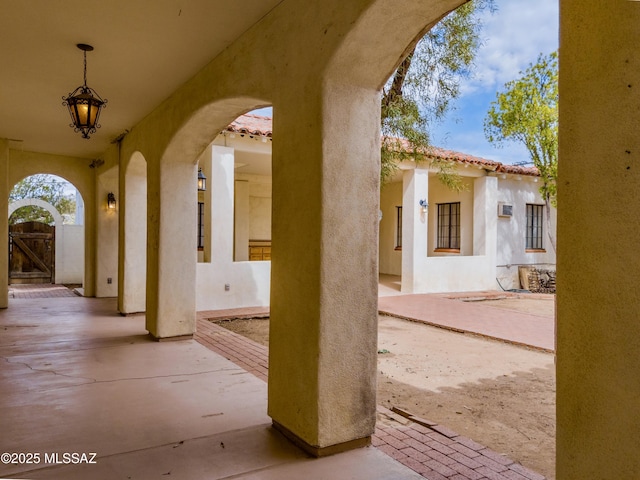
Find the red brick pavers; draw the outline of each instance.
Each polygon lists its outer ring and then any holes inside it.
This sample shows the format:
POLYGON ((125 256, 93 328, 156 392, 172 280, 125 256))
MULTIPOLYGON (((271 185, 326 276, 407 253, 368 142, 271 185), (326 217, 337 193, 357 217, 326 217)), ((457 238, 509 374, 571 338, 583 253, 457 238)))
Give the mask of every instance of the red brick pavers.
POLYGON ((194 335, 194 339, 208 348, 224 357, 264 381, 267 382, 268 366, 268 348, 260 344, 217 325, 203 318, 203 313, 205 317, 207 312, 198 312, 197 329, 194 335))
POLYGON ((551 352, 555 351, 555 321, 552 316, 523 313, 494 307, 476 302, 471 303, 438 295, 428 294, 412 294, 395 296, 379 297, 379 313, 421 322, 440 327, 462 332, 468 332, 516 344, 529 346, 551 352))
MULTIPOLYGON (((378 411, 378 420, 372 440, 372 445, 429 480, 545 480, 543 476, 465 437, 460 436, 447 428, 417 417, 405 417, 379 406, 378 411)), ((267 382, 268 366, 268 351, 266 347, 206 320, 210 312, 198 312, 197 332, 194 336, 195 340, 263 380, 267 382)), ((223 318, 222 312, 217 312, 217 318, 223 318)))
POLYGON ((9 298, 23 299, 34 298, 48 298, 71 297, 77 296, 73 291, 63 285, 55 284, 13 284, 9 286, 9 298))

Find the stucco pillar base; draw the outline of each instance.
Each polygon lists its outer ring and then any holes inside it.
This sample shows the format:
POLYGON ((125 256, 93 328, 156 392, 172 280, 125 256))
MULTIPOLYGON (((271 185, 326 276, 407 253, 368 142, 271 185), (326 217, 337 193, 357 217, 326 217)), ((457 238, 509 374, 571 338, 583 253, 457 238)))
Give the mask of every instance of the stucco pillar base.
POLYGON ((290 441, 308 454, 316 458, 329 456, 351 450, 368 446, 371 444, 371 436, 368 436, 333 445, 322 447, 311 445, 283 426, 276 421, 273 421, 273 427, 282 434, 290 441))
POLYGON ((149 333, 149 336, 154 340, 158 342, 176 341, 185 340, 189 340, 193 339, 193 334, 182 335, 169 337, 157 337, 155 336, 151 333, 149 333))

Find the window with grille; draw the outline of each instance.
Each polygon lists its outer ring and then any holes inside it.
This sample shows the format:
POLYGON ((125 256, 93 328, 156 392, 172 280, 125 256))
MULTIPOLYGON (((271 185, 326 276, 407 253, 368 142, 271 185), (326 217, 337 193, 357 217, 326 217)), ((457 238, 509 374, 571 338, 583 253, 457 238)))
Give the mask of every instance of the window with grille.
POLYGON ((438 234, 437 241, 437 249, 460 250, 460 202, 454 203, 448 203, 438 204, 438 223, 437 230, 438 234))
POLYGON ((544 205, 530 204, 526 204, 526 249, 539 250, 543 250, 543 213, 544 205))
POLYGON ((399 251, 402 247, 402 206, 397 206, 396 208, 397 212, 396 217, 397 221, 396 222, 396 242, 395 249, 399 251))
POLYGON ((201 251, 204 247, 204 202, 198 202, 198 231, 197 248, 201 251))

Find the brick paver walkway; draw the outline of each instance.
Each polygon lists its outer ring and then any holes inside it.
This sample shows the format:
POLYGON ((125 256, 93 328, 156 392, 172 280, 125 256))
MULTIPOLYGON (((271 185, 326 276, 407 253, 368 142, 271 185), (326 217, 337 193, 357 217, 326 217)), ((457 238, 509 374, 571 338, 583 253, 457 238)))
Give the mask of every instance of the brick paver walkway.
MULTIPOLYGON (((411 416, 409 412, 395 413, 379 405, 378 410, 378 420, 371 444, 429 480, 544 480, 544 477, 483 446, 444 427, 420 418, 411 416)), ((198 312, 197 332, 194 336, 195 340, 266 382, 268 373, 268 348, 206 320, 214 312, 198 312)), ((225 318, 224 312, 215 312, 215 318, 225 318)), ((239 312, 234 312, 234 316, 246 316, 239 312)))
POLYGON ((555 321, 552 316, 518 312, 475 302, 473 304, 459 300, 453 294, 451 299, 441 295, 428 294, 414 294, 383 297, 379 297, 379 313, 409 319, 456 331, 467 332, 516 344, 524 345, 551 352, 555 352, 555 321))

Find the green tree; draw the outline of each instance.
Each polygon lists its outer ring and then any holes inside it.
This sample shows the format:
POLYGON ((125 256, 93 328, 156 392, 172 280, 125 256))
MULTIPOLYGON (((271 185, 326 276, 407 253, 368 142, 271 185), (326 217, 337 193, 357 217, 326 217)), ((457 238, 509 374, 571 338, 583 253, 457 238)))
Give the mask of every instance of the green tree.
MULTIPOLYGON (((460 81, 470 76, 476 52, 480 44, 481 23, 479 12, 486 9, 493 10, 494 6, 493 0, 472 0, 447 15, 432 28, 428 26, 416 37, 416 41, 383 89, 381 108, 382 125, 381 176, 382 183, 388 181, 397 170, 399 162, 409 158, 418 162, 427 160, 430 143, 429 134, 430 126, 442 120, 452 107, 452 102, 460 95, 460 81)), ((438 169, 438 176, 444 184, 455 190, 463 190, 463 185, 454 168, 447 162, 430 160, 438 169)))
POLYGON ((523 144, 526 148, 534 165, 539 171, 541 179, 540 194, 545 202, 547 230, 552 247, 556 248, 555 240, 551 234, 550 223, 551 206, 556 207, 556 191, 558 148, 558 60, 557 51, 545 56, 540 53, 536 64, 530 64, 520 78, 506 83, 502 92, 497 92, 497 99, 493 101, 484 121, 485 135, 489 142, 502 146, 505 141, 514 141, 523 144))
MULTIPOLYGON (((75 213, 76 204, 74 197, 65 193, 65 182, 58 178, 50 175, 42 174, 37 174, 25 178, 16 184, 11 191, 9 195, 9 203, 23 199, 40 199, 49 203, 55 207, 61 215, 71 215, 75 213)), ((11 216, 8 223, 13 224, 31 221, 38 221, 49 224, 53 224, 54 220, 49 212, 37 206, 27 206, 17 209, 11 216)))

